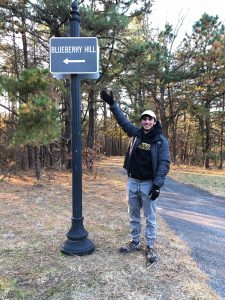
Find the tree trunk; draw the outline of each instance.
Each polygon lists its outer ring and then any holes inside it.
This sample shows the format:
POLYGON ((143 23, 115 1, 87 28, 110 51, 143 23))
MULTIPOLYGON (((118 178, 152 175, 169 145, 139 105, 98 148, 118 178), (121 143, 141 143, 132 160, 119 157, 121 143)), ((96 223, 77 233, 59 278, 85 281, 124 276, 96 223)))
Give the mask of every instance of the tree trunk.
POLYGON ((12 19, 13 33, 13 51, 14 65, 13 63, 14 67, 14 70, 17 78, 19 78, 19 73, 18 63, 19 59, 18 61, 17 49, 16 44, 15 31, 14 26, 14 22, 12 19))
POLYGON ((103 153, 106 153, 108 156, 107 145, 109 144, 108 142, 108 138, 106 133, 107 123, 107 110, 105 101, 103 101, 103 122, 104 126, 103 124, 104 141, 104 146, 103 153))
POLYGON ((210 166, 210 159, 209 155, 211 150, 211 143, 210 130, 211 132, 210 123, 210 107, 211 102, 208 100, 206 100, 206 102, 205 107, 207 111, 206 110, 205 121, 205 167, 207 170, 210 166))
POLYGON ((161 87, 160 92, 160 113, 162 128, 163 134, 164 134, 167 139, 168 137, 168 124, 166 116, 165 107, 164 98, 165 88, 163 87, 161 87))
POLYGON ((210 161, 209 154, 211 149, 210 140, 210 121, 208 117, 207 116, 205 123, 206 127, 205 132, 205 168, 208 169, 210 165, 210 161))
POLYGON ((52 142, 49 146, 49 163, 50 167, 53 167, 54 163, 53 156, 53 152, 54 148, 52 142))
POLYGON ((94 147, 94 140, 95 124, 94 120, 95 116, 94 101, 95 94, 93 89, 92 87, 89 93, 89 117, 88 130, 87 143, 87 147, 91 148, 92 150, 94 147))
POLYGON ((40 165, 40 148, 39 146, 35 146, 34 149, 34 156, 35 172, 37 180, 40 180, 41 176, 40 165))
POLYGON ((33 162, 34 164, 33 159, 33 150, 31 146, 29 145, 27 145, 27 149, 28 163, 29 168, 33 168, 33 162))
POLYGON ((202 117, 201 116, 197 116, 199 121, 199 130, 201 138, 202 152, 202 161, 204 166, 205 164, 205 155, 206 157, 205 148, 205 140, 204 138, 205 134, 204 125, 204 121, 202 117))
MULTIPOLYGON (((61 168, 64 169, 64 168, 71 169, 71 142, 72 130, 71 105, 71 98, 69 94, 62 99, 62 114, 61 119, 62 117, 62 124, 65 126, 62 126, 62 130, 61 149, 60 158, 61 164, 61 168)), ((66 90, 69 90, 70 86, 70 82, 71 81, 67 80, 64 82, 64 86, 66 90)))
MULTIPOLYGON (((220 160, 219 169, 223 170, 224 156, 224 115, 222 114, 220 125, 221 126, 220 129, 220 160)), ((222 106, 222 110, 224 113, 225 109, 225 98, 223 95, 222 106)))
POLYGON ((176 131, 175 120, 175 116, 173 108, 173 102, 171 96, 170 90, 168 87, 169 109, 170 107, 170 126, 172 134, 171 138, 172 144, 172 155, 171 155, 173 163, 176 163, 177 150, 176 139, 176 131))
POLYGON ((23 150, 20 154, 20 168, 23 170, 27 169, 26 168, 25 153, 24 148, 23 150))

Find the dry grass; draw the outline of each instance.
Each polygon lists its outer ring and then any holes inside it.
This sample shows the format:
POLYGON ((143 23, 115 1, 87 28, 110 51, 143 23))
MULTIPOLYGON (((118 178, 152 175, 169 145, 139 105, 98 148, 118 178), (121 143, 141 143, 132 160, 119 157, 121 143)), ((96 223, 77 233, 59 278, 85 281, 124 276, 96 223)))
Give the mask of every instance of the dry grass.
POLYGON ((172 165, 171 168, 170 173, 170 177, 180 182, 191 184, 195 186, 203 189, 215 195, 221 196, 225 196, 225 170, 220 170, 215 168, 209 169, 205 169, 202 167, 195 166, 177 165, 172 165))
POLYGON ((146 266, 145 258, 142 252, 138 252, 127 255, 122 255, 116 251, 118 246, 128 239, 129 229, 129 222, 127 213, 125 189, 126 176, 122 175, 121 158, 111 158, 99 162, 93 174, 83 176, 83 211, 85 228, 89 231, 89 236, 95 244, 95 250, 93 254, 86 256, 65 256, 60 253, 61 244, 66 240, 65 235, 70 227, 71 209, 71 175, 67 173, 53 173, 45 177, 38 183, 32 177, 25 173, 23 177, 13 176, 10 180, 0 183, 1 195, 1 206, 0 267, 0 299, 63 299, 89 300, 122 299, 146 300, 161 299, 181 300, 194 299, 220 299, 207 285, 207 276, 201 272, 189 255, 189 249, 185 243, 174 235, 158 215, 158 236, 156 248, 160 256, 159 263, 151 267, 146 266))
POLYGON ((172 171, 176 172, 185 173, 192 173, 200 175, 217 176, 225 176, 225 169, 221 170, 217 168, 214 168, 206 169, 202 167, 198 166, 180 165, 172 164, 171 165, 170 173, 172 171))

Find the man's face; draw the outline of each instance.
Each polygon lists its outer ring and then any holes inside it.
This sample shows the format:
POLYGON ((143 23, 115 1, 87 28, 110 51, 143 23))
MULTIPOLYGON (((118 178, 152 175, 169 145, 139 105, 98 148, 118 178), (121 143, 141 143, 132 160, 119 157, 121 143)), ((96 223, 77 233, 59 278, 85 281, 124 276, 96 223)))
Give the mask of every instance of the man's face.
POLYGON ((140 123, 143 128, 145 133, 149 132, 153 127, 156 123, 155 119, 153 117, 149 116, 145 116, 141 119, 140 123))

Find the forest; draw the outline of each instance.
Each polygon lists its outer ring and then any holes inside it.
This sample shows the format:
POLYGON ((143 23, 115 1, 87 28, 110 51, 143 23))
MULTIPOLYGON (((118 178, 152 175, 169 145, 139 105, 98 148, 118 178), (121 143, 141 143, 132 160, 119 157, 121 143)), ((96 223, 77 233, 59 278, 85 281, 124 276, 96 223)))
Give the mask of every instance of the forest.
MULTIPOLYGON (((86 0, 77 2, 80 14, 80 28, 82 37, 97 37, 100 48, 99 79, 81 79, 82 145, 84 168, 91 169, 94 160, 100 155, 124 155, 129 139, 118 126, 105 103, 100 99, 100 90, 105 89, 113 92, 114 97, 130 120, 138 126, 140 113, 147 109, 154 110, 162 126, 164 135, 169 139, 172 163, 177 164, 200 165, 207 169, 214 167, 224 169, 225 145, 225 27, 219 17, 205 13, 192 25, 192 34, 186 34, 178 45, 177 36, 185 18, 180 17, 175 28, 166 22, 163 31, 151 26, 151 10, 154 5, 154 0, 135 1, 113 0, 86 0)), ((58 79, 49 71, 49 38, 54 37, 68 37, 70 33, 69 26, 71 1, 65 0, 0 0, 0 7, 0 169, 2 173, 17 170, 34 169, 37 178, 41 178, 41 169, 48 168, 67 169, 71 167, 71 111, 70 78, 58 79)))

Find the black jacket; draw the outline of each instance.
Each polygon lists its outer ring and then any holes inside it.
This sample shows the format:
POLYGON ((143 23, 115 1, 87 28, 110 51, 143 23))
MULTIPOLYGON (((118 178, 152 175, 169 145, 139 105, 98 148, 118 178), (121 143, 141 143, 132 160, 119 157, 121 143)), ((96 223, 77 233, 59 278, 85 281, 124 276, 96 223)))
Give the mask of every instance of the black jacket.
MULTIPOLYGON (((150 154, 152 162, 152 168, 151 172, 153 176, 153 182, 156 186, 161 187, 164 183, 165 177, 169 171, 170 163, 170 158, 169 145, 167 139, 161 134, 157 134, 152 137, 150 154)), ((116 119, 118 123, 127 135, 132 138, 126 154, 124 163, 124 167, 129 173, 129 166, 130 160, 133 154, 142 141, 142 129, 134 125, 130 122, 128 120, 123 113, 117 104, 118 103, 114 103, 110 108, 116 119)))

